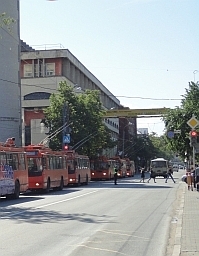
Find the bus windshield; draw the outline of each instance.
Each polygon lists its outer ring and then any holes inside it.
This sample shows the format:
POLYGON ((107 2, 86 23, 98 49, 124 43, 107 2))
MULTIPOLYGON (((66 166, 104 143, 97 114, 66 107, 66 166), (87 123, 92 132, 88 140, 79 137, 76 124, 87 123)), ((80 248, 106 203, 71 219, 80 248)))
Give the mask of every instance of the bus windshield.
POLYGON ((94 164, 92 166, 93 170, 104 170, 109 168, 109 166, 107 162, 99 161, 98 161, 94 162, 94 164))
POLYGON ((41 172, 40 164, 41 160, 42 159, 28 157, 28 171, 29 173, 36 172, 41 172))
POLYGON ((151 166, 153 168, 158 168, 167 167, 167 161, 152 161, 151 166))

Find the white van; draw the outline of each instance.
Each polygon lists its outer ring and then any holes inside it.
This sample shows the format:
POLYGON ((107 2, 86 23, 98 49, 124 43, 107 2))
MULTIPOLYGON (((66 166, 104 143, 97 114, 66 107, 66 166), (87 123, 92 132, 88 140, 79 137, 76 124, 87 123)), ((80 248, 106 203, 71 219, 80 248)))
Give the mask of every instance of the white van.
POLYGON ((152 160, 151 159, 151 163, 150 168, 153 173, 154 178, 155 177, 159 176, 163 176, 165 179, 167 176, 168 168, 169 168, 168 164, 168 160, 166 160, 163 158, 157 158, 152 160))
POLYGON ((172 167, 173 173, 174 171, 178 172, 179 168, 180 167, 176 164, 175 163, 172 167))

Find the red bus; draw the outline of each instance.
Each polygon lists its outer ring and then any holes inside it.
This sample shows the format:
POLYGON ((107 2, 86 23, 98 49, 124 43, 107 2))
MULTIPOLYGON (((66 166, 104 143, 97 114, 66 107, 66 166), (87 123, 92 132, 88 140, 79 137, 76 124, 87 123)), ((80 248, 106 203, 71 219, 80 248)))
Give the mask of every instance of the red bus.
POLYGON ((25 146, 25 150, 27 155, 28 167, 28 172, 29 190, 44 190, 48 192, 52 189, 62 190, 64 186, 68 186, 68 178, 67 159, 66 155, 64 151, 53 151, 49 148, 42 145, 28 145, 30 146, 25 146))
POLYGON ((118 156, 114 156, 116 157, 111 157, 110 160, 114 160, 115 161, 115 165, 116 165, 118 169, 118 173, 117 173, 119 178, 123 178, 126 177, 126 160, 124 159, 122 159, 118 156))
POLYGON ((132 161, 128 158, 126 158, 126 176, 129 177, 133 177, 135 173, 135 166, 134 161, 132 161))
POLYGON ((20 193, 26 192, 28 189, 28 171, 26 153, 25 153, 23 148, 18 148, 10 146, 2 146, 1 144, 0 149, 0 197, 5 196, 10 199, 15 199, 19 198, 20 193))
POLYGON ((113 178, 114 176, 114 170, 115 160, 111 160, 109 159, 105 156, 101 156, 95 159, 93 159, 90 161, 91 167, 91 180, 109 180, 113 178))
POLYGON ((82 155, 77 154, 75 151, 71 150, 65 152, 67 155, 68 173, 68 179, 69 177, 68 183, 71 184, 80 186, 82 184, 86 184, 87 186, 91 179, 90 168, 90 162, 88 156, 82 155))

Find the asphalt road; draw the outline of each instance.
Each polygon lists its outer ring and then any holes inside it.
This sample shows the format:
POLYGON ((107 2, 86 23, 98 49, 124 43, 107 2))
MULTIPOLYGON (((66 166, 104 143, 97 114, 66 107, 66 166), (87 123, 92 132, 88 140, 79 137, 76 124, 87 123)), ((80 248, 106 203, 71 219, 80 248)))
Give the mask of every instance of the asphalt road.
POLYGON ((155 184, 151 179, 150 183, 140 183, 138 178, 128 178, 119 180, 118 185, 114 186, 113 181, 106 181, 92 182, 87 186, 65 188, 62 192, 51 192, 48 194, 32 194, 28 193, 17 200, 7 200, 3 198, 0 201, 0 255, 5 256, 55 256, 59 255, 76 256, 111 256, 115 255, 142 256, 162 256, 166 255, 170 227, 172 222, 172 213, 180 180, 177 179, 182 176, 183 171, 173 174, 177 182, 175 185, 170 179, 167 184, 163 178, 158 178, 155 184))

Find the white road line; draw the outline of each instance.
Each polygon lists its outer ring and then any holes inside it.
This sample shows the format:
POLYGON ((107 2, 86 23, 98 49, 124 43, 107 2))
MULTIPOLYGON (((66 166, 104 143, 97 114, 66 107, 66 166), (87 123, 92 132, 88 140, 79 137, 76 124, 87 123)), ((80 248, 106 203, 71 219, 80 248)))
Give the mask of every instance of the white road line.
POLYGON ((94 191, 90 192, 89 192, 85 194, 73 197, 74 198, 70 198, 58 201, 44 205, 36 207, 34 208, 38 209, 45 208, 45 207, 57 204, 68 201, 78 198, 91 194, 97 192, 97 190, 94 191))

